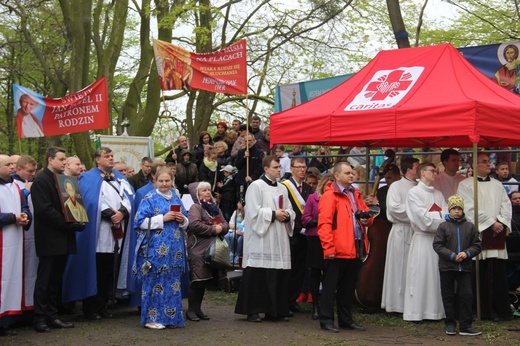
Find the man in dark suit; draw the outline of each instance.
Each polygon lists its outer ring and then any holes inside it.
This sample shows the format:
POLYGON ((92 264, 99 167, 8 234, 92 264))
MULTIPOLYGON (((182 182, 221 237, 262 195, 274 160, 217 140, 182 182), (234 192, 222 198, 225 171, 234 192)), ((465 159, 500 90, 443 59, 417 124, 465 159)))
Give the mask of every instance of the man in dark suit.
POLYGON ((35 178, 31 188, 31 193, 34 209, 34 228, 36 253, 39 259, 34 295, 35 331, 40 332, 50 332, 51 328, 74 328, 73 324, 69 322, 63 322, 57 317, 58 291, 68 255, 77 253, 75 231, 82 231, 85 226, 81 223, 66 223, 58 191, 56 187, 55 174, 62 174, 65 168, 66 161, 65 150, 57 147, 50 147, 46 153, 47 167, 35 178))
POLYGON ((129 178, 128 177, 128 181, 135 191, 148 184, 151 178, 150 173, 152 167, 153 161, 150 157, 144 157, 141 161, 141 168, 139 172, 135 175, 129 178))
POLYGON ((295 219, 293 234, 290 238, 291 258, 291 277, 289 287, 289 307, 292 312, 303 312, 303 310, 296 300, 302 288, 307 267, 306 262, 307 238, 302 232, 303 227, 301 221, 301 219, 307 198, 312 192, 311 186, 304 182, 305 175, 307 167, 305 158, 300 156, 291 158, 291 178, 282 182, 288 190, 289 199, 296 214, 295 219))

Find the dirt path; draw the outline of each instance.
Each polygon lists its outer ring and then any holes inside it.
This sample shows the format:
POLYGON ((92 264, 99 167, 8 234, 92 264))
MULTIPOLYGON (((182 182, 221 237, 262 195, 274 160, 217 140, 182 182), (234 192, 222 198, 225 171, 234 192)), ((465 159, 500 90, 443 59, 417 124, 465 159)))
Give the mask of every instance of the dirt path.
POLYGON ((50 333, 38 334, 30 326, 17 328, 18 336, 0 338, 0 345, 72 345, 76 346, 89 345, 206 345, 386 345, 502 345, 520 345, 517 332, 509 332, 504 329, 520 327, 518 320, 499 324, 488 322, 478 324, 485 333, 480 337, 447 336, 444 331, 442 322, 435 322, 419 324, 401 322, 400 317, 381 314, 356 314, 356 320, 367 327, 367 332, 349 331, 341 330, 338 334, 322 331, 317 321, 312 321, 310 314, 297 314, 287 322, 269 322, 255 323, 247 322, 244 317, 233 313, 234 307, 233 300, 236 295, 226 297, 224 293, 207 292, 207 297, 203 303, 203 310, 212 317, 210 321, 193 322, 187 321, 187 327, 181 329, 149 330, 140 326, 138 313, 135 308, 120 306, 113 310, 114 318, 95 322, 84 320, 80 314, 61 316, 64 321, 73 321, 77 327, 67 330, 54 330, 50 333))

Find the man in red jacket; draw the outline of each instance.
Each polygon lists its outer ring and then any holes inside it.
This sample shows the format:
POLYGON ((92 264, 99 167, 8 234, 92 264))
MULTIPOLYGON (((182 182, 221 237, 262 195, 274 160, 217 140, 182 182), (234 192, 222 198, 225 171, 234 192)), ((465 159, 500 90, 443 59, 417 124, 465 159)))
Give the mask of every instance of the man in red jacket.
POLYGON ((322 294, 320 302, 320 325, 322 329, 337 333, 338 329, 334 324, 334 299, 337 298, 338 324, 340 328, 363 331, 367 329, 356 323, 352 317, 351 307, 357 282, 357 278, 362 258, 366 256, 368 248, 368 241, 365 229, 373 223, 373 218, 369 217, 367 207, 359 190, 352 187, 355 172, 347 162, 338 162, 332 170, 336 181, 329 183, 319 203, 318 234, 320 238, 326 263, 322 294))

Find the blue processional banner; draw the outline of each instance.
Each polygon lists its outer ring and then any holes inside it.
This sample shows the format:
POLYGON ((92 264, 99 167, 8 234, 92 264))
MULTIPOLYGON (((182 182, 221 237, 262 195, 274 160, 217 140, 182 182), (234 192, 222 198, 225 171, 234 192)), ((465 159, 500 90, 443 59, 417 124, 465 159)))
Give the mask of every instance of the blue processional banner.
MULTIPOLYGON (((515 41, 499 44, 495 44, 463 48, 458 49, 465 58, 481 72, 489 78, 516 94, 520 94, 520 89, 518 79, 520 69, 515 62, 519 59, 520 41, 515 41)), ((328 78, 284 85, 275 87, 275 107, 274 112, 279 112, 308 101, 330 90, 350 78, 353 74, 348 74, 328 78)))

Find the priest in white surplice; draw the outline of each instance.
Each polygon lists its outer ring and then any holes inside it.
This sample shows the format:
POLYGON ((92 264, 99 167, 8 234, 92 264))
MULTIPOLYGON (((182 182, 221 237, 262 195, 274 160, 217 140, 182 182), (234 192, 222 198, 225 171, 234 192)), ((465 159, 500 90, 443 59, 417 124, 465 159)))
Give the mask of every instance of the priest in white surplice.
POLYGON ((14 164, 8 155, 0 155, 0 283, 0 336, 9 336, 16 335, 16 332, 8 328, 10 324, 16 322, 17 317, 21 316, 23 312, 29 309, 25 303, 24 266, 24 236, 22 228, 28 228, 32 217, 24 195, 13 181, 11 175, 14 170, 14 164))
POLYGON ((459 173, 458 174, 459 168, 460 158, 460 154, 457 150, 453 149, 445 149, 441 154, 441 161, 444 167, 444 172, 438 174, 433 184, 436 190, 440 191, 443 195, 446 201, 451 196, 457 194, 458 184, 466 178, 459 173))
MULTIPOLYGON (((481 315, 483 319, 504 320, 510 320, 512 316, 508 291, 506 264, 508 256, 505 244, 499 248, 488 248, 483 240, 482 245, 482 251, 479 257, 481 304, 481 315)), ((511 203, 502 185, 498 180, 488 177, 491 171, 489 157, 486 153, 479 153, 477 159, 477 166, 475 170, 478 181, 478 229, 482 236, 484 231, 498 235, 503 232, 510 233, 511 229, 512 208, 511 203)), ((473 184, 473 178, 467 178, 459 184, 458 193, 465 201, 466 208, 465 213, 468 221, 475 223, 474 214, 475 204, 473 184)))
POLYGON ((448 207, 443 195, 432 186, 436 176, 436 169, 433 163, 423 163, 418 168, 418 175, 420 179, 418 185, 409 191, 406 206, 407 213, 414 233, 412 239, 409 251, 405 293, 403 319, 407 321, 439 320, 445 317, 441 293, 440 278, 438 266, 438 256, 433 249, 433 241, 439 225, 443 222, 448 211, 448 207))
POLYGON ((289 316, 289 287, 291 263, 290 245, 289 238, 293 231, 295 214, 289 201, 287 189, 276 181, 280 176, 280 160, 274 156, 266 156, 262 163, 264 174, 248 187, 245 199, 245 224, 243 248, 243 263, 244 271, 235 309, 235 313, 247 315, 247 320, 251 322, 262 322, 258 313, 265 313, 265 319, 272 320, 280 320, 289 316))
POLYGON ((395 312, 402 313, 404 306, 404 292, 406 285, 406 271, 408 260, 408 252, 413 232, 411 228, 410 221, 406 213, 406 201, 409 190, 417 185, 417 168, 419 165, 419 160, 415 158, 412 157, 401 160, 401 170, 404 174, 404 177, 389 186, 386 203, 387 217, 389 221, 393 224, 389 236, 387 243, 387 249, 385 265, 381 307, 388 312, 395 312))

